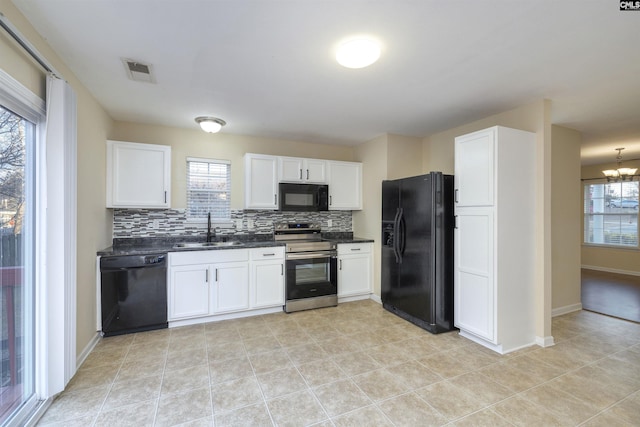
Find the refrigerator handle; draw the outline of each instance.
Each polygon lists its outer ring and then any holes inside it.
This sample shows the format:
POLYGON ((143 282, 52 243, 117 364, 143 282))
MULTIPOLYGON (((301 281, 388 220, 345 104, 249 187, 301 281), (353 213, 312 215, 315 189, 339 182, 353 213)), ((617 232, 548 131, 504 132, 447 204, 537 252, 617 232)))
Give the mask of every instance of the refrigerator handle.
POLYGON ((395 257, 397 263, 401 263, 401 258, 399 252, 399 231, 400 233, 399 226, 399 219, 401 214, 401 210, 402 209, 398 208, 394 219, 393 232, 393 243, 392 247, 395 257))
POLYGON ((406 245, 406 224, 404 219, 403 210, 401 209, 399 221, 400 239, 398 247, 398 251, 400 259, 400 263, 402 263, 402 260, 406 245))

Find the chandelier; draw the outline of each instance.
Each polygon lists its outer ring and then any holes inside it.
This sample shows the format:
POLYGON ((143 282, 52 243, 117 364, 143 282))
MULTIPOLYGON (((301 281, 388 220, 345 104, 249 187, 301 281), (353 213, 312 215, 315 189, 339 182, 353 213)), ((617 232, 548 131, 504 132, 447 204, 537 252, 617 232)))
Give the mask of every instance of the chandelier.
POLYGON ((618 154, 616 157, 617 169, 602 170, 602 172, 606 177, 608 182, 626 181, 627 180, 632 181, 635 174, 638 168, 621 168, 622 162, 621 152, 625 148, 616 148, 618 154))

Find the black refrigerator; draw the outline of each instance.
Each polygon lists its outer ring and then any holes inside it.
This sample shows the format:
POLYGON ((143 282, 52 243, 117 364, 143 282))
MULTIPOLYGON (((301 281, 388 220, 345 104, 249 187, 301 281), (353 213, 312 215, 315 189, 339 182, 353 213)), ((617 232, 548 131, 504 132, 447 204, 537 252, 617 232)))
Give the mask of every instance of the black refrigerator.
POLYGON ((440 172, 433 172, 424 175, 395 180, 382 181, 382 234, 381 265, 381 297, 384 308, 432 333, 446 332, 454 329, 453 303, 454 175, 445 175, 440 172))

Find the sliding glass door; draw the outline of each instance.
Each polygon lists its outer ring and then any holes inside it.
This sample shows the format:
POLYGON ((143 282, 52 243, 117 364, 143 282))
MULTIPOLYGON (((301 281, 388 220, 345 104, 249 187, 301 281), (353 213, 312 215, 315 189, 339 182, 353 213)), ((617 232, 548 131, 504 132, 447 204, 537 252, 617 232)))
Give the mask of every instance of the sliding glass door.
POLYGON ((0 390, 0 425, 5 423, 35 398, 35 368, 34 345, 35 339, 34 244, 35 240, 34 225, 34 179, 36 125, 0 104, 0 334, 1 365, 0 390))

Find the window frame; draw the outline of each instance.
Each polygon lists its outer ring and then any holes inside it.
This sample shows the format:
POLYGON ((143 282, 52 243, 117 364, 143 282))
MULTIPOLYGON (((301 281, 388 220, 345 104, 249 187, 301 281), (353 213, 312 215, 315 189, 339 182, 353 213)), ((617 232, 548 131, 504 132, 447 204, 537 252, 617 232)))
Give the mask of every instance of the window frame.
MULTIPOLYGON (((204 163, 218 165, 226 165, 227 170, 226 189, 222 191, 213 189, 207 190, 213 192, 227 193, 227 203, 226 210, 228 215, 224 217, 219 217, 213 216, 214 208, 207 211, 212 213, 211 221, 217 223, 225 224, 231 222, 231 194, 232 190, 231 167, 231 161, 229 160, 208 158, 190 157, 186 157, 186 164, 186 218, 188 222, 198 223, 207 222, 207 216, 195 216, 191 214, 191 197, 192 191, 198 191, 191 188, 191 180, 190 163, 204 163)), ((213 175, 208 176, 213 177, 213 175)))
POLYGON ((587 212, 587 207, 592 207, 591 200, 596 200, 588 196, 589 187, 597 185, 604 185, 602 198, 604 205, 603 210, 609 208, 606 204, 606 186, 618 184, 621 186, 620 193, 620 199, 630 199, 626 196, 623 196, 622 187, 622 183, 627 183, 634 182, 638 188, 636 198, 640 202, 640 182, 636 181, 626 181, 610 182, 605 179, 591 180, 583 180, 582 194, 583 204, 582 208, 583 228, 582 245, 591 247, 604 248, 623 250, 640 251, 640 209, 619 208, 626 210, 619 212, 587 212), (601 243, 588 241, 590 231, 589 226, 590 223, 589 218, 612 216, 612 217, 625 215, 635 215, 636 219, 636 231, 635 229, 636 245, 631 245, 618 243, 606 242, 601 243))

